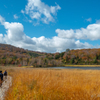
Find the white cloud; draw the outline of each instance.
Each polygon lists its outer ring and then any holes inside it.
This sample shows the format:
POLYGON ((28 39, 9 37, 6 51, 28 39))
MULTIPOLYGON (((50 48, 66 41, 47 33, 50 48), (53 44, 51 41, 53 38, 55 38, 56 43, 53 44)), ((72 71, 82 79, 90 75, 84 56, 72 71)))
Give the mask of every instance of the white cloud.
POLYGON ((20 12, 24 14, 24 10, 20 10, 22 11, 20 12))
POLYGON ((37 51, 50 52, 58 52, 65 51, 67 48, 74 49, 88 48, 92 48, 94 46, 90 44, 86 42, 87 43, 82 43, 78 40, 72 39, 67 39, 61 38, 57 36, 55 36, 51 39, 45 38, 44 36, 40 36, 42 37, 36 38, 34 36, 33 40, 37 43, 36 44, 35 50, 37 51))
POLYGON ((23 10, 20 11, 24 14, 25 14, 29 15, 32 20, 34 21, 35 18, 37 21, 42 21, 44 23, 48 24, 50 22, 54 22, 55 21, 54 16, 56 16, 58 10, 62 9, 61 8, 57 3, 56 6, 49 6, 40 0, 28 0, 28 3, 25 8, 25 11, 23 10))
POLYGON ((30 37, 26 36, 24 32, 23 33, 24 30, 23 25, 20 23, 14 23, 16 22, 12 23, 6 22, 5 21, 4 26, 7 31, 6 32, 7 34, 5 36, 5 41, 8 43, 13 43, 14 44, 15 43, 16 45, 16 42, 21 42, 22 43, 29 44, 29 43, 34 45, 35 43, 30 37))
POLYGON ((100 20, 96 20, 96 23, 99 24, 100 24, 100 20))
POLYGON ((14 19, 18 19, 19 18, 16 14, 12 16, 14 16, 14 19))
POLYGON ((33 44, 34 46, 35 43, 30 37, 26 36, 24 32, 23 33, 24 29, 24 28, 22 24, 20 23, 13 22, 9 23, 10 22, 5 22, 4 18, 1 16, 0 15, 0 20, 1 24, 5 27, 7 35, 6 33, 4 36, 4 38, 2 34, 0 34, 0 40, 2 38, 3 39, 5 43, 10 44, 17 46, 20 44, 33 44))
POLYGON ((0 33, 0 43, 4 43, 4 39, 3 34, 0 33))
POLYGON ((0 14, 0 22, 2 25, 5 21, 5 20, 0 14))
MULTIPOLYGON (((61 52, 66 50, 67 48, 72 49, 90 48, 96 47, 97 46, 94 46, 86 42, 84 43, 80 42, 79 38, 80 39, 85 39, 84 32, 86 32, 86 34, 85 35, 90 31, 89 35, 91 32, 91 31, 95 32, 94 35, 97 32, 98 33, 99 24, 93 24, 89 25, 86 29, 73 30, 72 29, 70 30, 63 30, 57 29, 56 31, 58 34, 58 36, 55 36, 50 39, 51 38, 47 38, 43 36, 42 36, 38 38, 34 37, 32 38, 28 36, 23 32, 24 30, 24 28, 22 24, 21 23, 13 22, 10 23, 5 21, 5 20, 1 15, 0 18, 0 23, 4 26, 6 30, 6 34, 0 34, 0 43, 4 43, 13 45, 19 47, 35 51, 48 52, 61 52), (94 30, 91 30, 92 29, 94 30)), ((99 44, 97 47, 100 47, 99 44)), ((91 37, 93 37, 92 35, 91 37)))
POLYGON ((56 32, 60 38, 74 39, 81 39, 86 40, 87 39, 92 40, 96 40, 100 39, 100 23, 96 24, 91 24, 86 27, 88 28, 84 28, 73 30, 74 29, 66 30, 57 29, 56 32))
POLYGON ((32 20, 29 20, 30 23, 32 23, 32 20))
POLYGON ((92 20, 92 18, 88 18, 87 20, 86 18, 86 21, 91 22, 92 20))

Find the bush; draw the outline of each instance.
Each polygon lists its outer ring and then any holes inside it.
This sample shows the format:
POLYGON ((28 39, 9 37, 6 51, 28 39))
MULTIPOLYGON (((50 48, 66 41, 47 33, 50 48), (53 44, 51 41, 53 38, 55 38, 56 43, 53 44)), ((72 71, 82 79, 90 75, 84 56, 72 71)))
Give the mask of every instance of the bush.
POLYGON ((72 58, 70 63, 73 64, 75 62, 74 59, 75 58, 72 58))

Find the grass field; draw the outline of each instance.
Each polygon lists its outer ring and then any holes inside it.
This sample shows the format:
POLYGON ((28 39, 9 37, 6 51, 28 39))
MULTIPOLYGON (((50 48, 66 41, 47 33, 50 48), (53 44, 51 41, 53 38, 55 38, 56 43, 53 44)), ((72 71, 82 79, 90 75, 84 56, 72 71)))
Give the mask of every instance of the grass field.
POLYGON ((63 66, 70 67, 100 67, 100 65, 65 65, 63 66))
MULTIPOLYGON (((100 100, 100 71, 98 70, 77 70, 57 69, 42 69, 24 68, 15 68, 9 67, 11 68, 6 68, 8 70, 9 76, 10 74, 13 78, 12 86, 9 89, 6 94, 5 100, 100 100)), ((2 68, 3 71, 5 68, 2 68)))

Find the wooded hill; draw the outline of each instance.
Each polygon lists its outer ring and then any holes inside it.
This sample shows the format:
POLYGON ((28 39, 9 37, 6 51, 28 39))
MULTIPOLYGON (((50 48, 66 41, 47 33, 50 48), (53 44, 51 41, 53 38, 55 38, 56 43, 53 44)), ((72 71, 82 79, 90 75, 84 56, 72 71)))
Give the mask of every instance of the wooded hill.
POLYGON ((72 50, 66 49, 66 51, 61 53, 48 53, 32 51, 21 48, 20 48, 13 46, 5 44, 0 44, 0 65, 16 65, 20 67, 21 66, 26 66, 41 67, 58 66, 64 66, 66 64, 75 64, 80 65, 85 64, 83 65, 87 64, 86 65, 88 64, 91 65, 96 64, 100 64, 100 49, 86 49, 76 50, 72 50))

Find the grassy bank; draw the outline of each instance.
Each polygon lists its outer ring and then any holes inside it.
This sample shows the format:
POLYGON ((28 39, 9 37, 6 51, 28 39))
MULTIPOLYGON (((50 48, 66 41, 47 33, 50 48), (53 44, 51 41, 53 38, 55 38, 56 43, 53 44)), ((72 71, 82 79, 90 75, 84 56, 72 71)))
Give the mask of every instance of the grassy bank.
POLYGON ((100 67, 100 65, 63 65, 66 67, 100 67))
MULTIPOLYGON (((99 96, 100 94, 100 71, 98 70, 68 70, 58 69, 60 70, 54 69, 53 70, 47 69, 42 69, 24 68, 7 68, 8 72, 13 78, 12 86, 9 89, 6 94, 5 100, 100 100, 99 96)), ((4 68, 3 69, 4 71, 4 68)))

